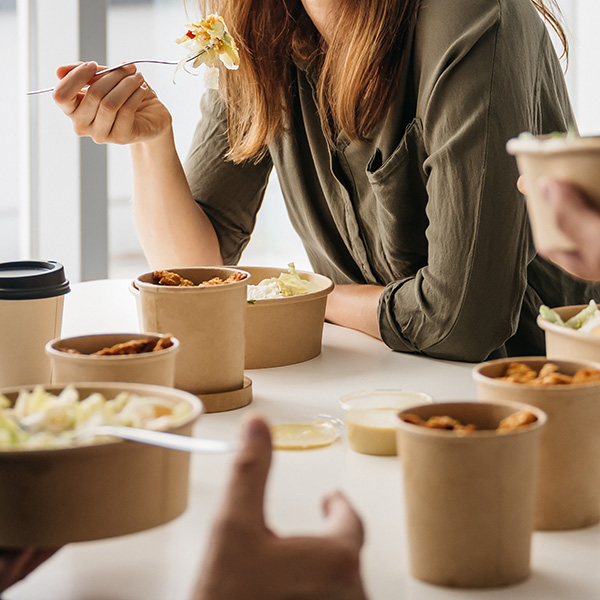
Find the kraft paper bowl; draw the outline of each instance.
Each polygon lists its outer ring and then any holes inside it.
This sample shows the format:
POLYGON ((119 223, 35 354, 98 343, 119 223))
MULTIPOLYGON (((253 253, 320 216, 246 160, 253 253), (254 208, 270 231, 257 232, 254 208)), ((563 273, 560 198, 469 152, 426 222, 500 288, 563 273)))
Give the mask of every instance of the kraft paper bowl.
POLYGON ((474 402, 431 403, 407 409, 398 415, 398 446, 403 475, 410 569, 414 577, 426 582, 451 587, 488 587, 512 584, 524 579, 530 574, 530 555, 540 432, 547 419, 541 410, 514 402, 474 402), (432 416, 450 416, 465 424, 472 423, 482 430, 460 435, 455 432, 429 428, 404 422, 401 418, 409 412, 425 420, 432 416), (502 419, 520 410, 528 410, 536 415, 536 422, 519 429, 500 434, 495 430, 502 419))
MULTIPOLYGON (((538 316, 537 321, 538 326, 545 331, 546 354, 547 358, 561 358, 567 360, 600 362, 600 335, 576 330, 552 323, 538 316)), ((574 305, 554 309, 561 317, 565 321, 579 312, 587 305, 574 305)))
MULTIPOLYGON (((188 502, 189 454, 129 441, 115 440, 69 448, 37 450, 0 450, 0 547, 53 547, 72 542, 100 539, 142 531, 168 522, 185 512, 188 502)), ((191 409, 187 415, 166 430, 177 434, 191 435, 192 425, 204 410, 201 400, 186 392, 165 387, 127 383, 82 383, 75 384, 82 399, 97 391, 109 399, 124 391, 146 396, 160 397, 175 404, 186 403, 191 409)), ((32 388, 4 388, 0 392, 14 401, 20 389, 32 388)), ((58 393, 64 386, 45 386, 51 393, 58 393)))
POLYGON ((173 387, 175 378, 176 359, 180 344, 176 338, 171 338, 172 346, 157 351, 135 354, 113 355, 93 355, 92 353, 114 345, 134 340, 150 339, 157 340, 164 336, 159 334, 117 333, 90 335, 54 339, 46 344, 46 352, 50 360, 53 383, 66 382, 114 381, 151 384, 173 387), (61 348, 78 350, 81 354, 63 352, 61 348))
POLYGON ((600 382, 544 386, 508 382, 495 379, 505 373, 507 365, 512 362, 523 363, 538 371, 545 364, 549 362, 557 365, 561 374, 573 375, 577 370, 591 368, 600 369, 600 364, 587 361, 571 361, 538 357, 526 357, 494 360, 476 366, 472 373, 477 386, 477 395, 480 400, 513 400, 537 407, 547 413, 547 424, 542 434, 539 463, 539 474, 536 503, 535 528, 541 530, 565 530, 585 527, 600 522, 600 382))
POLYGON ((549 210, 540 190, 540 179, 547 177, 571 184, 581 190, 593 205, 600 211, 600 137, 557 136, 546 135, 542 136, 510 139, 507 143, 507 151, 516 156, 517 165, 524 181, 525 195, 535 244, 539 249, 575 250, 575 244, 558 227, 552 214, 549 210))
MULTIPOLYGON (((167 269, 193 282, 195 286, 186 287, 166 286, 153 283, 153 272, 142 274, 131 283, 130 290, 136 298, 140 330, 172 334, 178 338, 181 347, 177 359, 175 378, 175 386, 195 394, 215 394, 244 391, 244 371, 246 307, 246 288, 251 279, 249 273, 236 268, 222 267, 192 267, 167 269), (242 273, 246 278, 236 282, 220 285, 197 285, 216 277, 224 279, 235 273, 242 273)), ((252 401, 250 396, 245 403, 252 401)))
MULTIPOLYGON (((300 277, 317 285, 322 289, 307 294, 287 297, 259 300, 247 305, 246 330, 245 334, 246 344, 245 368, 249 369, 274 367, 294 364, 312 359, 321 354, 322 344, 322 337, 327 299, 334 286, 330 279, 322 275, 305 271, 297 271, 300 277)), ((245 267, 239 267, 250 273, 254 285, 267 278, 278 277, 283 273, 287 272, 287 268, 259 267, 245 267)))

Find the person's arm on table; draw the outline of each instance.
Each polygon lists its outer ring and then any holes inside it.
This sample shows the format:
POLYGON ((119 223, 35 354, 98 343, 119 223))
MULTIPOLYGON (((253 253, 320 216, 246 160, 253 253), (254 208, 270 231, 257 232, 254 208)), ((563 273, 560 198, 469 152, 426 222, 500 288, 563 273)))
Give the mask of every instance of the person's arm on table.
POLYGON ((76 135, 90 137, 98 144, 111 143, 131 145, 134 173, 134 204, 137 229, 146 256, 153 268, 211 264, 222 264, 217 238, 210 222, 192 196, 175 148, 170 114, 132 64, 97 78, 93 77, 99 67, 93 62, 59 67, 57 74, 60 80, 54 92, 54 100, 72 121, 76 135))
POLYGON ((238 452, 222 507, 215 521, 206 556, 193 596, 192 600, 326 600, 366 600, 360 577, 359 554, 364 539, 361 521, 343 495, 335 492, 324 499, 325 526, 322 536, 306 537, 279 537, 266 526, 263 508, 265 487, 271 460, 271 443, 269 429, 260 417, 251 417, 243 426, 241 447, 238 452))
POLYGON ((564 251, 540 248, 539 252, 548 259, 572 274, 583 279, 594 281, 600 280, 600 214, 589 206, 584 196, 574 187, 566 183, 553 180, 547 180, 542 183, 542 191, 548 205, 554 216, 559 227, 578 247, 572 251, 564 251))
POLYGON ((349 284, 345 285, 337 285, 327 299, 326 318, 331 323, 363 332, 376 338, 381 339, 379 328, 378 315, 379 300, 384 287, 380 286, 360 284, 349 284))

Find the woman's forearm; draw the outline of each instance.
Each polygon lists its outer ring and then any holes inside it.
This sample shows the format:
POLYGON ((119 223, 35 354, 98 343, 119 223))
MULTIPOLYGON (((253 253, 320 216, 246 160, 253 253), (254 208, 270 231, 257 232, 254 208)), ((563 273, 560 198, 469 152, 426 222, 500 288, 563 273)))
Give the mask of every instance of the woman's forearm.
POLYGON ((378 310, 379 300, 384 287, 380 286, 361 284, 337 285, 328 297, 326 312, 326 319, 332 323, 364 332, 376 338, 381 340, 378 318, 378 310))
POLYGON ((192 197, 183 169, 175 148, 172 129, 170 128, 164 133, 150 141, 131 145, 134 179, 134 215, 139 238, 146 257, 152 268, 169 268, 174 267, 222 264, 217 236, 210 221, 192 197))

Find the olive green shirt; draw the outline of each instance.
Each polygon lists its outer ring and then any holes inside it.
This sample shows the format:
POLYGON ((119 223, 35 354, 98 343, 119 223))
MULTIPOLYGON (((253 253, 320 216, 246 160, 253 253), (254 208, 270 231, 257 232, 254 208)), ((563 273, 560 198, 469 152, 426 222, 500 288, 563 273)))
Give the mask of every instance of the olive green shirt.
POLYGON ((258 164, 235 165, 222 159, 227 150, 226 115, 215 92, 206 93, 201 104, 203 114, 185 167, 193 194, 215 227, 224 261, 235 265, 249 240, 272 166, 276 170, 291 222, 301 238, 314 270, 341 284, 352 282, 385 286, 378 307, 380 334, 391 349, 456 360, 479 361, 491 356, 544 354, 543 332, 534 324, 540 304, 555 306, 587 302, 600 288, 576 281, 535 255, 524 200, 515 187, 518 175, 515 160, 505 152, 506 141, 524 131, 543 133, 566 130, 574 121, 560 65, 545 26, 530 0, 424 0, 406 50, 410 57, 393 104, 367 144, 350 142, 341 134, 334 149, 326 144, 314 101, 315 74, 295 65, 291 130, 269 146, 268 156, 258 164))

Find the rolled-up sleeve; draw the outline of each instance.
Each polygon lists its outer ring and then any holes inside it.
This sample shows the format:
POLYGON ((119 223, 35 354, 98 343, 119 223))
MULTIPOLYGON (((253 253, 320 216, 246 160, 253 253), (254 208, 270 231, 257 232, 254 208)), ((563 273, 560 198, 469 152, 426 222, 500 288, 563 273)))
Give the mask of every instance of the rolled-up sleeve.
MULTIPOLYGON (((540 122, 537 96, 541 79, 557 60, 542 22, 527 33, 521 14, 511 14, 517 2, 461 2, 465 10, 457 17, 450 17, 444 24, 428 22, 435 19, 424 8, 420 28, 437 27, 436 32, 421 36, 432 43, 427 47, 416 47, 417 58, 415 64, 418 92, 417 114, 422 126, 422 142, 426 157, 422 165, 427 191, 427 264, 413 276, 389 283, 385 288, 379 303, 380 334, 387 345, 396 350, 423 353, 433 357, 469 361, 483 360, 503 345, 517 330, 522 301, 527 285, 527 267, 534 254, 524 202, 516 188, 518 174, 514 159, 505 152, 506 141, 523 131, 538 131, 540 122), (453 29, 452 19, 460 19, 453 29)), ((567 127, 569 108, 567 100, 564 108, 553 108, 565 117, 561 125, 556 119, 552 128, 567 127)), ((539 21, 536 14, 527 19, 535 24, 539 21)))
POLYGON ((216 91, 208 90, 203 96, 201 102, 202 117, 198 124, 193 138, 192 147, 185 163, 185 172, 194 198, 209 218, 216 232, 219 241, 221 254, 225 264, 237 264, 242 252, 248 243, 256 221, 256 216, 261 204, 273 163, 268 155, 257 163, 234 164, 225 157, 229 149, 227 134, 227 118, 224 106, 216 91))

